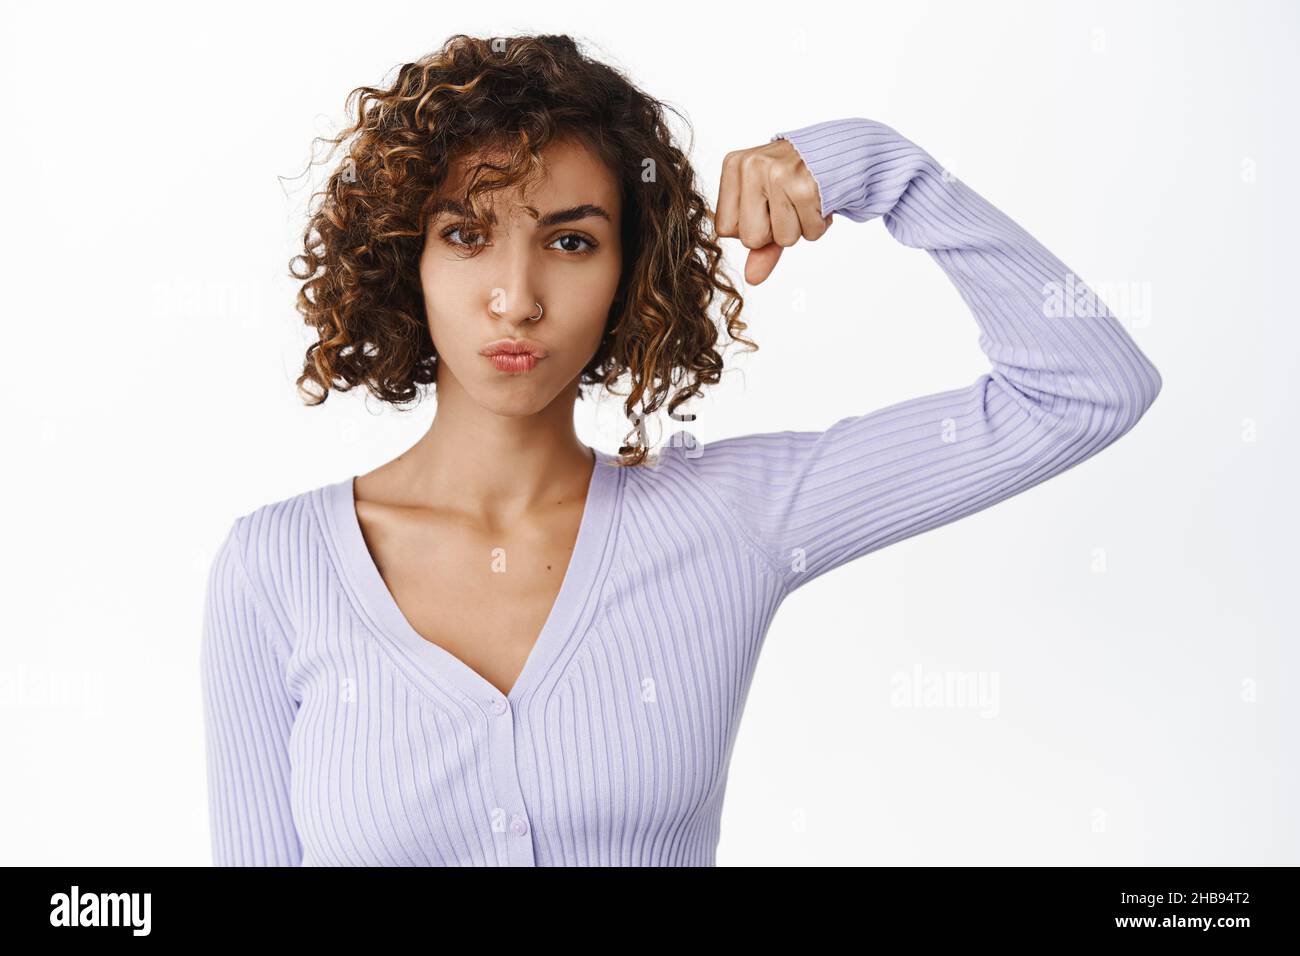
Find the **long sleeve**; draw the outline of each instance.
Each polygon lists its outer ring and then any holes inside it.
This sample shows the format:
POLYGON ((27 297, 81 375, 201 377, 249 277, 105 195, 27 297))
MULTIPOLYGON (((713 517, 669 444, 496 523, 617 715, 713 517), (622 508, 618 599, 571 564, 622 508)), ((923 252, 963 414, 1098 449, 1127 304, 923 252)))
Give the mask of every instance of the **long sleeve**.
POLYGON ((926 250, 956 286, 979 326, 979 343, 993 367, 966 387, 918 397, 865 414, 840 419, 824 431, 787 431, 744 435, 705 444, 684 456, 724 503, 743 532, 770 563, 788 593, 833 568, 888 545, 985 508, 1044 481, 1090 457, 1129 431, 1160 392, 1161 376, 1110 312, 1059 259, 965 184, 950 177, 928 153, 883 124, 862 117, 819 123, 771 137, 791 140, 819 185, 822 217, 834 213, 860 223, 881 215, 890 234, 905 245, 926 250))
POLYGON ((205 720, 209 807, 213 861, 216 866, 300 866, 303 854, 290 811, 288 742, 296 707, 285 684, 282 660, 275 650, 243 560, 241 524, 245 519, 237 520, 212 562, 207 585, 201 645, 201 679, 205 720))

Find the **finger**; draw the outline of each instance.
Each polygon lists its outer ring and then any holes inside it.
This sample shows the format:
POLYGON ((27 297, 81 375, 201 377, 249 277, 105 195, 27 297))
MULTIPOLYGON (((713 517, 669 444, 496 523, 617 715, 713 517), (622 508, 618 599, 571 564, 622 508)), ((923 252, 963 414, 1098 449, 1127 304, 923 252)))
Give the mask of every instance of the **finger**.
POLYGON ((740 152, 734 151, 727 154, 723 160, 715 220, 716 236, 736 237, 738 233, 739 219, 739 205, 741 190, 739 163, 740 152))
POLYGON ((801 236, 810 241, 814 241, 822 236, 830 227, 832 214, 822 217, 819 188, 801 159, 797 174, 791 177, 780 177, 784 202, 791 206, 799 222, 801 236))
POLYGON ((768 198, 768 212, 772 237, 772 241, 783 247, 788 247, 797 243, 806 230, 801 222, 801 211, 797 209, 789 194, 779 187, 771 191, 768 198))
POLYGON ((750 285, 758 285, 768 277, 774 269, 783 251, 783 247, 777 243, 772 243, 759 249, 750 250, 745 267, 745 282, 750 285))
POLYGON ((800 217, 803 238, 809 241, 815 241, 825 234, 833 223, 833 213, 821 218, 818 210, 814 208, 811 212, 801 210, 800 217))
POLYGON ((739 238, 746 247, 752 250, 761 248, 773 241, 768 205, 767 186, 767 159, 750 152, 740 163, 739 238))

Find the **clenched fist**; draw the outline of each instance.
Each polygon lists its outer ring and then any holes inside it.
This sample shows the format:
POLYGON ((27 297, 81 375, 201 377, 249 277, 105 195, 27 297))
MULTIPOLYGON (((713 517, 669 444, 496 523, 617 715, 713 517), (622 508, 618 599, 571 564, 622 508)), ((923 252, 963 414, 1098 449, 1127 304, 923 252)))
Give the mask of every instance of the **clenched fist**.
POLYGON ((723 159, 715 222, 717 236, 739 238, 750 251, 744 269, 744 280, 751 285, 758 285, 772 272, 784 248, 795 244, 801 237, 815 242, 831 227, 832 215, 821 217, 819 189, 814 177, 792 143, 785 139, 778 139, 760 146, 729 152, 723 159))

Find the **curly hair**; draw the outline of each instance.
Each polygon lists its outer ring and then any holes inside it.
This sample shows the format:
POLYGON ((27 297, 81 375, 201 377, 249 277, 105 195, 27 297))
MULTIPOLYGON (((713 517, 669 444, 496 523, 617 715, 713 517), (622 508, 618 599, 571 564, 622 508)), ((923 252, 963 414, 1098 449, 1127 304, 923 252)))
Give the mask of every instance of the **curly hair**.
POLYGON ((319 192, 304 235, 304 252, 290 260, 290 275, 303 281, 295 306, 319 338, 308 347, 297 387, 309 405, 323 404, 332 386, 343 393, 360 384, 382 401, 396 405, 418 400, 421 385, 436 384, 437 356, 429 330, 418 269, 429 211, 454 162, 480 148, 499 150, 507 161, 474 165, 463 201, 473 225, 485 219, 480 194, 530 182, 542 172, 541 150, 550 140, 570 136, 592 150, 613 172, 622 194, 622 271, 599 348, 579 377, 579 384, 611 388, 624 373, 631 380, 623 410, 632 424, 617 463, 637 466, 647 461, 644 420, 664 405, 675 420, 678 407, 721 379, 720 328, 707 311, 717 295, 726 334, 756 351, 757 345, 743 336, 742 297, 722 272, 722 256, 710 208, 696 187, 694 169, 674 143, 665 121, 666 105, 638 89, 616 69, 587 57, 567 34, 482 39, 456 33, 439 50, 402 66, 390 88, 358 87, 347 96, 350 124, 333 138, 316 138, 337 147, 349 139, 348 153, 319 192))

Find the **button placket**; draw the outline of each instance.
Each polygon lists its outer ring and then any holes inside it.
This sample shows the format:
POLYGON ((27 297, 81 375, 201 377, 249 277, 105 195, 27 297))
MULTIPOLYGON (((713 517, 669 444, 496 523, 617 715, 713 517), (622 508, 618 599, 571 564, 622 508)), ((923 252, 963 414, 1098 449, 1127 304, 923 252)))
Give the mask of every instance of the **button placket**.
POLYGON ((521 788, 516 757, 513 712, 507 699, 498 696, 485 699, 480 702, 488 715, 488 737, 490 760, 490 769, 497 806, 491 810, 495 822, 498 811, 508 816, 509 822, 504 833, 507 866, 536 866, 535 854, 521 788))

